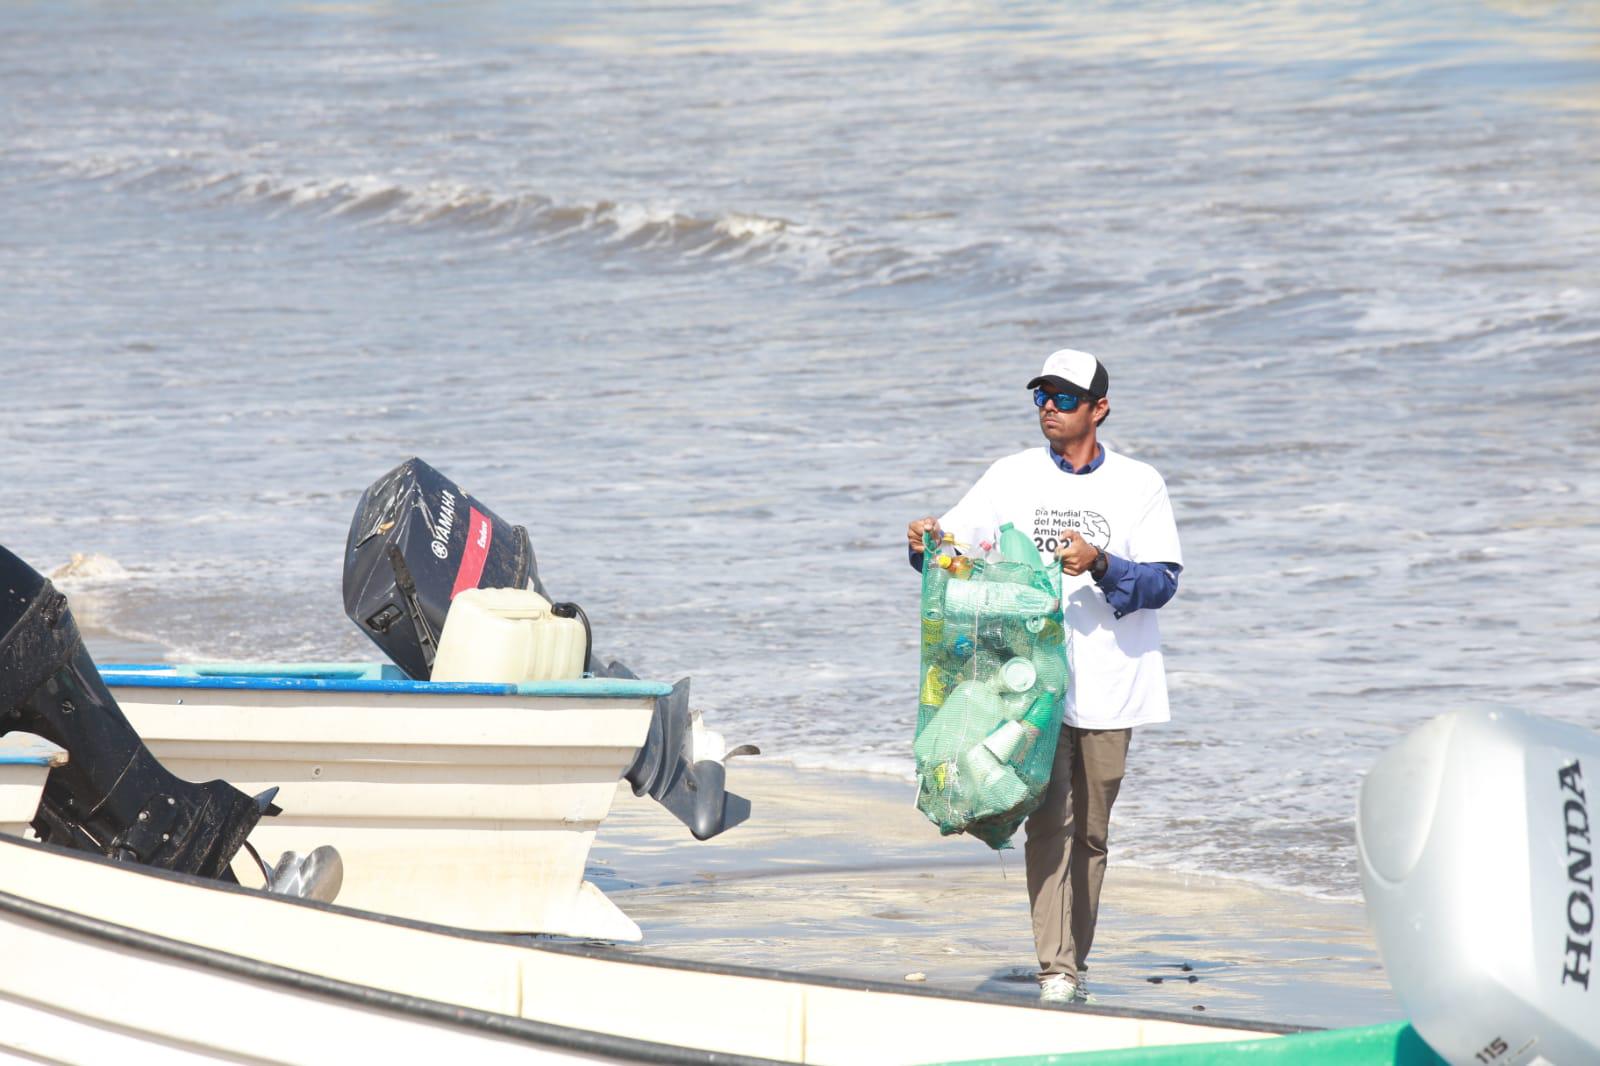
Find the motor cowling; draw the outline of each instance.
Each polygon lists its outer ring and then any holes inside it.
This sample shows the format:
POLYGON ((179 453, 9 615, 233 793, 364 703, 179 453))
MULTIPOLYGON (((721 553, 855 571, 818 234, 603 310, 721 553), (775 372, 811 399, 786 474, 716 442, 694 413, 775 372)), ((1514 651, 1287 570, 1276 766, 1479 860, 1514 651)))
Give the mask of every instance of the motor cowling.
POLYGON ((422 460, 412 457, 369 486, 358 501, 347 538, 343 576, 344 605, 348 617, 413 680, 429 680, 443 625, 454 595, 469 588, 525 588, 530 584, 544 596, 527 530, 503 521, 481 502, 422 460))

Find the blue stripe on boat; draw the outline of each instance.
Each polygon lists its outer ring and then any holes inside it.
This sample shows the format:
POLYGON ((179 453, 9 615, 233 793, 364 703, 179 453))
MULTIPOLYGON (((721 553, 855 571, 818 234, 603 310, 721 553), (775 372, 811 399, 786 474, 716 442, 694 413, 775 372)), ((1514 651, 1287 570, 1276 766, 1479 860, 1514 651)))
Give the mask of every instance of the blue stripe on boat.
POLYGON ((169 688, 271 691, 321 691, 437 695, 535 696, 591 698, 654 698, 670 694, 672 686, 661 682, 612 678, 583 678, 574 680, 527 682, 523 684, 415 681, 397 674, 398 669, 382 664, 279 663, 264 664, 223 664, 183 665, 163 664, 114 664, 101 667, 100 674, 108 686, 131 688, 169 688))

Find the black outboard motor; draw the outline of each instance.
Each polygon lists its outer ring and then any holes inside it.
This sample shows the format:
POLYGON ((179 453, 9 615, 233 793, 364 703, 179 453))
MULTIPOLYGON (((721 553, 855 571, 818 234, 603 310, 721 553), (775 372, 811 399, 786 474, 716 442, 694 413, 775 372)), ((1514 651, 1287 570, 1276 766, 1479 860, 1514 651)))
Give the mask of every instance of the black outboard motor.
MULTIPOLYGON (((509 525, 426 462, 412 457, 371 485, 358 501, 346 545, 343 590, 347 615, 412 679, 429 680, 438 639, 455 593, 469 588, 533 588, 547 600, 551 598, 539 579, 534 553, 525 527, 509 525)), ((647 739, 625 777, 637 795, 649 794, 684 822, 698 839, 706 839, 749 818, 749 801, 723 790, 724 766, 720 760, 690 760, 685 753, 693 727, 688 702, 688 679, 683 679, 668 696, 659 697, 647 739)), ((635 678, 622 662, 599 663, 593 656, 591 635, 584 668, 595 677, 635 678)), ((552 612, 588 622, 576 604, 552 603, 552 612)), ((733 754, 755 750, 745 745, 733 754)))
POLYGON ((526 588, 530 582, 544 596, 526 528, 510 525, 426 463, 413 457, 371 485, 359 499, 347 540, 343 578, 345 613, 413 680, 429 680, 441 629, 454 594, 470 588, 526 588))
POLYGON ((199 785, 178 778, 160 764, 134 731, 104 684, 83 643, 65 598, 36 570, 0 546, 0 736, 15 729, 36 734, 68 750, 69 761, 49 774, 33 828, 45 843, 102 854, 115 859, 232 881, 229 863, 263 813, 276 813, 268 794, 255 800, 218 779, 199 785))

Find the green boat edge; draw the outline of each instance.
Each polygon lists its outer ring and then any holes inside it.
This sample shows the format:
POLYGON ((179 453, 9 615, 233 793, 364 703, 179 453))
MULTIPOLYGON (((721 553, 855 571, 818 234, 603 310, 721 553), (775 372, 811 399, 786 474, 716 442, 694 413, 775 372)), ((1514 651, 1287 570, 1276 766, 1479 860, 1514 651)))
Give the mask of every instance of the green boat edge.
POLYGON ((1446 1062, 1426 1043, 1408 1022, 1396 1022, 1371 1026, 1323 1030, 1259 1039, 1201 1044, 1185 1044, 1091 1052, 1051 1054, 951 1062, 939 1066, 1150 1066, 1209 1066, 1240 1063, 1280 1064, 1300 1066, 1446 1066, 1446 1062))

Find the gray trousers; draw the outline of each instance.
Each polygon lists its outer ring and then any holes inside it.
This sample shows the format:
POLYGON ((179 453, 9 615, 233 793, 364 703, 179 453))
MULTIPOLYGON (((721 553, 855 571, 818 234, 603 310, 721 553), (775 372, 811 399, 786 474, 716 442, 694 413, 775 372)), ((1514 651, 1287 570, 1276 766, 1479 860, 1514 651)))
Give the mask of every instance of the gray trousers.
POLYGON ((1041 975, 1064 974, 1075 977, 1083 969, 1094 937, 1101 886, 1107 865, 1109 817, 1122 782, 1132 730, 1084 730, 1064 725, 1059 739, 1050 782, 1042 805, 1026 821, 1025 862, 1033 929, 1041 975))

